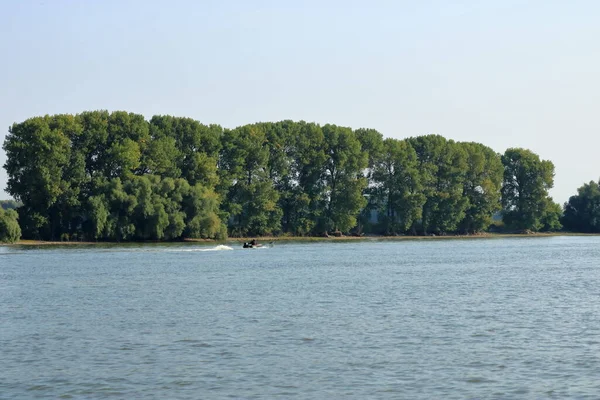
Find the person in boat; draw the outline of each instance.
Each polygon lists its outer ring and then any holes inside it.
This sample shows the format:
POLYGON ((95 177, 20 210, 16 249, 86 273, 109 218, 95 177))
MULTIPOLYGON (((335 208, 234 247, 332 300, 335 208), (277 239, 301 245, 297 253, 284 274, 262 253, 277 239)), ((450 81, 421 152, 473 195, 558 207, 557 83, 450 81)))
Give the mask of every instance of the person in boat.
POLYGON ((258 244, 258 243, 256 239, 251 240, 253 241, 248 242, 244 242, 243 247, 244 248, 248 248, 259 247, 262 245, 258 244))

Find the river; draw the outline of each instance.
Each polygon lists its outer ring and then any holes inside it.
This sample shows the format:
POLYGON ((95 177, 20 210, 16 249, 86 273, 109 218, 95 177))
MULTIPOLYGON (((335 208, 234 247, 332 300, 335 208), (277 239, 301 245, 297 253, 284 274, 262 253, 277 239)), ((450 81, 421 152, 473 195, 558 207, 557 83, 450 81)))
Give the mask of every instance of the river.
POLYGON ((68 398, 75 399, 289 399, 515 399, 598 399, 600 393, 600 237, 527 237, 516 238, 280 243, 271 248, 245 250, 230 242, 231 249, 202 244, 39 247, 0 246, 0 399, 68 398))

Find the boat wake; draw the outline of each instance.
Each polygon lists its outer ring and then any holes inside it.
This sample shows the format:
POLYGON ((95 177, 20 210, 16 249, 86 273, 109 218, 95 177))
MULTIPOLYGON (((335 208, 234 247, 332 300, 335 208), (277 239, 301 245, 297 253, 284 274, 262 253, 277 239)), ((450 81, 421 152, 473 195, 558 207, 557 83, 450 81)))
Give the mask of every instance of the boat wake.
POLYGON ((202 249, 202 251, 220 251, 229 250, 233 250, 233 248, 229 246, 223 245, 219 245, 213 248, 206 249, 202 249))
POLYGON ((224 251, 233 250, 233 248, 229 246, 223 245, 216 245, 218 246, 207 248, 200 248, 188 249, 174 250, 172 251, 192 252, 199 252, 220 251, 224 251))
POLYGON ((171 249, 165 250, 163 251, 170 252, 204 252, 219 251, 223 251, 234 250, 232 247, 224 245, 216 245, 218 246, 207 248, 199 248, 175 249, 171 249))

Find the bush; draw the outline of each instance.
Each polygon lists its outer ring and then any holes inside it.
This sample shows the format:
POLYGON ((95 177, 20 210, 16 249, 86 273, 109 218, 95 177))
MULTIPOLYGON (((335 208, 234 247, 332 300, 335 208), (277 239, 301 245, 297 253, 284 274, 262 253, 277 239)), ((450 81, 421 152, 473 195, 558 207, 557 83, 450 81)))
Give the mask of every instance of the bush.
POLYGON ((18 216, 17 212, 11 209, 9 210, 4 210, 0 207, 0 242, 14 243, 20 239, 21 235, 21 231, 20 227, 18 223, 18 216))

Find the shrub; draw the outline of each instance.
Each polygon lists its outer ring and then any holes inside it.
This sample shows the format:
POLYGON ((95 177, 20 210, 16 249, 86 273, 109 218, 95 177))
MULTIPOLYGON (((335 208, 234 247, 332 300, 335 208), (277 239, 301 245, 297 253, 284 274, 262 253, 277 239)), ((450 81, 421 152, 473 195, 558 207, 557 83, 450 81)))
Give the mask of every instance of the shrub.
POLYGON ((0 209, 0 242, 14 243, 20 239, 21 235, 21 231, 20 227, 18 223, 18 216, 17 212, 11 209, 7 210, 0 209))

